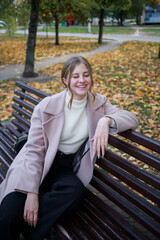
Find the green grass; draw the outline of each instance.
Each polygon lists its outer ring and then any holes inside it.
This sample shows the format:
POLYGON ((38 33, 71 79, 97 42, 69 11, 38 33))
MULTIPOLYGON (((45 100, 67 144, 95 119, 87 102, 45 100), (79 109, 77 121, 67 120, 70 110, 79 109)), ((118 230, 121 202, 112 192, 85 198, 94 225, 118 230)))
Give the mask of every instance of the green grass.
MULTIPOLYGON (((17 34, 15 33, 11 35, 13 36, 9 37, 10 36, 6 33, 0 33, 0 41, 10 41, 14 40, 12 41, 16 40, 18 41, 22 40, 26 40, 28 39, 28 35, 25 36, 24 34, 17 34)), ((59 39, 62 40, 62 39, 67 41, 68 40, 82 40, 84 39, 83 37, 65 36, 61 37, 63 36, 59 36, 59 39)), ((37 35, 37 37, 35 38, 44 40, 51 39, 55 39, 55 36, 48 36, 48 38, 45 37, 47 36, 43 36, 37 35)), ((91 38, 84 38, 86 39, 84 40, 88 40, 91 38)), ((91 39, 94 40, 94 38, 91 39)), ((95 40, 97 40, 96 37, 95 40)))
MULTIPOLYGON (((135 31, 135 29, 128 27, 111 26, 107 27, 104 27, 103 29, 103 33, 106 34, 133 34, 135 31)), ((68 33, 88 33, 88 27, 75 26, 71 26, 67 27, 63 26, 64 27, 59 27, 59 32, 68 33)), ((98 34, 99 32, 99 27, 94 27, 96 26, 92 27, 91 28, 91 33, 94 34, 98 34)), ((53 32, 55 31, 55 29, 54 27, 50 27, 49 26, 48 31, 53 32)), ((38 29, 38 31, 46 31, 46 29, 45 27, 41 29, 38 29)))
POLYGON ((145 29, 140 29, 140 31, 147 34, 148 35, 156 36, 160 36, 160 28, 149 28, 145 29))

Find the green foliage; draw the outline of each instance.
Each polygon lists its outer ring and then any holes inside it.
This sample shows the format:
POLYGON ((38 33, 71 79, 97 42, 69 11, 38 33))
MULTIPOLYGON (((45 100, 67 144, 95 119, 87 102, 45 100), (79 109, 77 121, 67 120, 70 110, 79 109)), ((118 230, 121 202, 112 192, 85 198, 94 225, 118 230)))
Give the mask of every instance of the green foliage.
POLYGON ((11 16, 7 16, 5 19, 7 30, 6 31, 9 35, 10 38, 16 30, 17 26, 16 22, 15 17, 11 16))
POLYGON ((19 23, 23 25, 24 27, 25 30, 28 26, 29 18, 30 18, 31 4, 30 5, 29 1, 25 0, 20 1, 17 5, 17 15, 19 23))
POLYGON ((17 11, 15 2, 13 1, 15 0, 1 0, 0 7, 0 19, 4 21, 5 23, 5 27, 7 28, 7 32, 9 35, 10 37, 16 30, 16 15, 17 11))
POLYGON ((123 22, 126 17, 127 17, 128 13, 128 11, 132 5, 132 1, 130 0, 116 0, 112 1, 109 1, 113 3, 110 6, 108 10, 110 12, 112 12, 112 17, 117 19, 117 20, 119 24, 119 25, 123 25, 123 22))
POLYGON ((39 17, 40 21, 42 21, 46 23, 50 23, 53 22, 58 16, 58 21, 67 21, 68 19, 68 15, 70 15, 74 16, 76 20, 82 21, 86 21, 90 16, 90 10, 92 6, 92 2, 94 2, 95 1, 88 0, 87 2, 87 4, 85 0, 79 2, 78 0, 71 1, 67 0, 52 0, 54 1, 46 0, 42 0, 40 6, 40 13, 39 17))

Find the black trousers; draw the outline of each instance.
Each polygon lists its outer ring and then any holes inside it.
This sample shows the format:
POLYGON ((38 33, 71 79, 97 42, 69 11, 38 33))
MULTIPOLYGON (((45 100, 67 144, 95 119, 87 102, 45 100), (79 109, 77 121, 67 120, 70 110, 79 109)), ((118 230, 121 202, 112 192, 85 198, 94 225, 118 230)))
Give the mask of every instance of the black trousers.
POLYGON ((40 187, 39 196, 39 213, 38 218, 39 218, 36 228, 32 227, 25 223, 23 218, 24 206, 26 198, 26 194, 18 192, 13 192, 7 195, 3 200, 0 206, 0 240, 19 240, 20 233, 27 235, 30 240, 42 240, 48 231, 63 214, 70 214, 74 210, 80 206, 84 198, 85 188, 83 184, 79 179, 73 172, 72 165, 74 155, 69 155, 61 154, 63 155, 57 153, 56 157, 48 174, 40 187))

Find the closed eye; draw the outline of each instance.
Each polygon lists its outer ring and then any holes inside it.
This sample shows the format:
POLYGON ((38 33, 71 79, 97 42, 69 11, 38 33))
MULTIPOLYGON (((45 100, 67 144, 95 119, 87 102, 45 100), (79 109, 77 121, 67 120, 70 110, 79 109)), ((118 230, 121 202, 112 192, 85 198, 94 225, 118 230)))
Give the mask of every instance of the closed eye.
POLYGON ((89 74, 85 74, 84 77, 89 77, 90 75, 89 74))

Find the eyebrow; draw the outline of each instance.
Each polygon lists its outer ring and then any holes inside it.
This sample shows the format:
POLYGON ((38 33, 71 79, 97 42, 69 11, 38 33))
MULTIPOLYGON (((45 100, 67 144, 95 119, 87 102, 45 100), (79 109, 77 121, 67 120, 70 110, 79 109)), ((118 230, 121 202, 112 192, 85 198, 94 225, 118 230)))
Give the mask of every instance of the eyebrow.
MULTIPOLYGON (((72 73, 72 75, 75 75, 80 73, 72 73)), ((89 73, 89 71, 85 72, 84 71, 84 75, 86 73, 89 73)))

